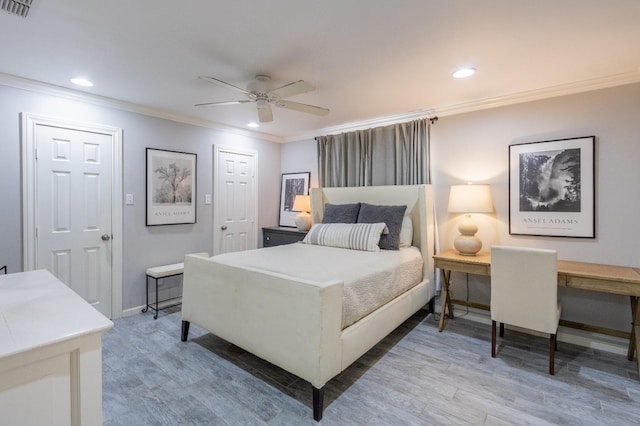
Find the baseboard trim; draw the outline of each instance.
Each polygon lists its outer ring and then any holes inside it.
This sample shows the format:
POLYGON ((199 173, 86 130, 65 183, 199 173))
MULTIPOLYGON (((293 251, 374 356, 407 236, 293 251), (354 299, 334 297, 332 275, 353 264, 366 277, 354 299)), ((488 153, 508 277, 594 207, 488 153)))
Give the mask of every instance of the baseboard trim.
POLYGON ((129 317, 135 315, 142 313, 142 309, 146 306, 145 305, 141 305, 136 307, 125 309, 123 309, 122 312, 121 318, 129 317))

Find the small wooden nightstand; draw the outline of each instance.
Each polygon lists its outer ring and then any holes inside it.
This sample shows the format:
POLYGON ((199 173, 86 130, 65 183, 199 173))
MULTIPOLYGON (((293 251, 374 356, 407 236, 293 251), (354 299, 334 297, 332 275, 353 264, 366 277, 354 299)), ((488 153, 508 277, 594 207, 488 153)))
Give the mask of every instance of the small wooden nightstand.
POLYGON ((307 233, 307 231, 300 231, 296 228, 286 227, 262 227, 263 235, 263 247, 269 247, 294 243, 303 240, 307 233))

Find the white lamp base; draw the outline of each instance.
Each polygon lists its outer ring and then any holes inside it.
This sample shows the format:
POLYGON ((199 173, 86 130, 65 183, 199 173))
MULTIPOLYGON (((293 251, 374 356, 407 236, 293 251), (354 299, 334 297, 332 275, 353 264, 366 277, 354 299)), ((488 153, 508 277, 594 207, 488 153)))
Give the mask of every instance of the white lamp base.
POLYGON ((310 229, 311 225, 311 217, 310 213, 305 212, 301 212, 296 215, 294 221, 299 231, 307 231, 310 229))
POLYGON ((470 256, 475 256, 477 252, 479 252, 482 247, 482 243, 475 235, 478 229, 474 222, 471 219, 471 215, 466 214, 464 219, 460 224, 458 228, 460 235, 454 241, 454 246, 460 254, 470 256))

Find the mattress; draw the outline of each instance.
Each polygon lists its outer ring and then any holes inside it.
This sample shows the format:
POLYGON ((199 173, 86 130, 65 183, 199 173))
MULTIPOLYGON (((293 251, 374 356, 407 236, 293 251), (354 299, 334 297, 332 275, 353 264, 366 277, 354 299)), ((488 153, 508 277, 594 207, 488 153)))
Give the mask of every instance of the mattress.
POLYGON ((246 251, 221 254, 210 259, 215 262, 241 268, 247 267, 307 280, 321 285, 329 281, 342 280, 344 284, 342 323, 342 329, 347 327, 408 290, 422 281, 423 261, 419 249, 412 247, 404 247, 397 251, 383 250, 376 252, 369 252, 297 243, 292 244, 246 251))

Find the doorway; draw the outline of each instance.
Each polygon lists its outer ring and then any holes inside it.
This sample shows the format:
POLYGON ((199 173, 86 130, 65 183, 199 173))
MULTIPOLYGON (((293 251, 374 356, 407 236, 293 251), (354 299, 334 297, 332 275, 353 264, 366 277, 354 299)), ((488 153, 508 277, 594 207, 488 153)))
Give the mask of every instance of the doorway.
POLYGON ((257 184, 256 180, 257 160, 257 152, 240 150, 214 145, 213 176, 214 181, 213 232, 213 255, 257 248, 257 184))
POLYGON ((91 124, 75 123, 54 118, 27 113, 22 113, 23 191, 23 270, 47 269, 108 318, 118 318, 122 312, 122 158, 122 129, 91 124))

